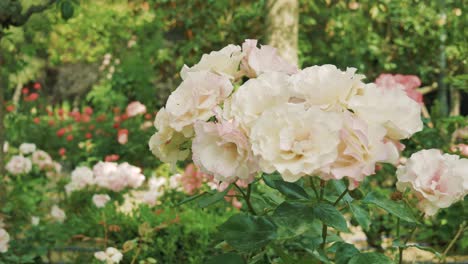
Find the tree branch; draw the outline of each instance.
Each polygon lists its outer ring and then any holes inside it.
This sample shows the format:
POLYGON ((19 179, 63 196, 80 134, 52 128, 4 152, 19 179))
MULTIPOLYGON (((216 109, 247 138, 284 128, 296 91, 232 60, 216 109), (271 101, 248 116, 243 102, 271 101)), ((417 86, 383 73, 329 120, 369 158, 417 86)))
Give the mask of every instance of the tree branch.
POLYGON ((48 0, 48 2, 44 4, 40 5, 34 5, 30 6, 26 12, 18 17, 13 19, 10 24, 14 26, 21 26, 25 24, 33 14, 42 12, 47 9, 53 4, 58 1, 56 0, 48 0))

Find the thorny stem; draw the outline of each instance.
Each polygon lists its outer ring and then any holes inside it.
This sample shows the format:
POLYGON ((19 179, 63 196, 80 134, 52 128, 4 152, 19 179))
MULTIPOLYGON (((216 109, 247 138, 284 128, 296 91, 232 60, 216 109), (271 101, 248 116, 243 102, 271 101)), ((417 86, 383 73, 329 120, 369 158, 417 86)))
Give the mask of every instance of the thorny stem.
POLYGON ((343 192, 333 204, 333 206, 336 206, 339 202, 348 192, 348 188, 346 188, 343 192))
POLYGON ((463 233, 466 229, 466 221, 464 221, 460 226, 456 234, 453 239, 452 239, 447 247, 444 251, 441 258, 440 259, 439 263, 443 263, 442 262, 446 263, 445 259, 447 254, 453 246, 458 239, 463 233))
POLYGON ((326 182, 324 180, 320 180, 320 201, 322 201, 324 196, 324 189, 326 182))
MULTIPOLYGON (((399 262, 397 263, 402 264, 403 262, 403 252, 405 248, 404 248, 413 235, 417 228, 417 226, 415 226, 411 231, 410 233, 406 238, 403 243, 403 247, 401 246, 399 246, 399 262)), ((422 213, 421 217, 420 215, 420 220, 422 220, 425 215, 425 213, 422 213)), ((399 234, 399 221, 398 219, 397 226, 397 231, 399 234)))
MULTIPOLYGON (((328 228, 326 224, 324 223, 323 222, 322 229, 322 241, 323 241, 321 245, 321 249, 323 250, 325 249, 327 234, 327 228, 328 228)), ((322 201, 324 196, 324 191, 326 183, 324 180, 321 180, 320 183, 320 201, 322 201)))
POLYGON ((242 195, 244 199, 246 202, 247 206, 249 210, 253 215, 257 215, 257 214, 251 203, 250 199, 251 191, 251 184, 248 185, 247 190, 247 194, 235 183, 233 183, 233 184, 242 195))
POLYGON ((319 198, 319 194, 318 193, 314 182, 312 177, 309 177, 309 180, 311 187, 315 194, 316 198, 319 198))

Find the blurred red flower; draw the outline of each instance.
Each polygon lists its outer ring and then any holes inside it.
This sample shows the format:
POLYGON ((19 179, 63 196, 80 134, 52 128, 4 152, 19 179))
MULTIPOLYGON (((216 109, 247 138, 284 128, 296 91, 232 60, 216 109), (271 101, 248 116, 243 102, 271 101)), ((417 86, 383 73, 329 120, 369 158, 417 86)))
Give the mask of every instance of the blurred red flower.
POLYGON ((42 87, 40 83, 36 82, 35 82, 33 86, 34 89, 36 90, 40 90, 42 87))
POLYGON ((62 137, 65 133, 65 131, 66 133, 65 128, 60 128, 56 133, 58 137, 62 137))
POLYGON ((108 162, 113 162, 119 160, 120 156, 116 154, 110 154, 112 155, 108 155, 105 157, 105 161, 108 162))
POLYGON ((62 148, 59 149, 59 155, 61 156, 65 156, 66 152, 66 149, 62 147, 62 148))

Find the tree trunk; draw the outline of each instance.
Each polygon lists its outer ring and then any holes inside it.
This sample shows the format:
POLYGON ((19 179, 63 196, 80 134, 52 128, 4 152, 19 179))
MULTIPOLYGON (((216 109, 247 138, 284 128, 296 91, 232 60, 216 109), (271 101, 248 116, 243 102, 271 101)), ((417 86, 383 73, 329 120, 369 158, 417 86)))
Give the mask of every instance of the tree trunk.
POLYGON ((281 56, 294 65, 298 65, 298 35, 299 13, 299 7, 298 0, 268 0, 268 16, 267 20, 268 28, 268 44, 277 48, 281 56))

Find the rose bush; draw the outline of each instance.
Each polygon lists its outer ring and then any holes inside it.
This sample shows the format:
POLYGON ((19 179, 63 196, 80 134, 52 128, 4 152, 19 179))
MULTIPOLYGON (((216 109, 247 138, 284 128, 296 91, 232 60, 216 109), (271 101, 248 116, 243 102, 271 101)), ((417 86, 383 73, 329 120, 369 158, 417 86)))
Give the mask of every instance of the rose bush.
POLYGON ((232 248, 223 254, 212 259, 213 263, 229 258, 236 263, 255 263, 253 255, 269 259, 273 255, 266 249, 271 248, 276 256, 286 263, 301 261, 308 263, 313 261, 347 263, 391 263, 391 259, 383 254, 360 252, 354 245, 343 242, 338 232, 349 232, 349 214, 367 231, 370 224, 370 208, 379 207, 397 218, 397 238, 392 246, 399 252, 394 259, 402 264, 404 250, 411 235, 404 242, 400 241, 400 221, 416 225, 421 224, 422 219, 417 217, 409 205, 412 194, 419 200, 418 207, 427 216, 433 216, 439 208, 446 208, 465 197, 468 192, 467 160, 454 155, 443 155, 436 150, 424 150, 415 154, 398 168, 396 187, 403 192, 408 186, 412 193, 396 193, 389 199, 374 191, 363 195, 359 187, 383 163, 397 164, 403 162, 399 157, 404 146, 399 140, 406 140, 423 129, 421 96, 414 89, 420 85, 418 77, 382 75, 375 83, 363 83, 364 76, 355 73, 357 69, 349 68, 344 72, 332 65, 314 66, 299 70, 285 62, 272 47, 263 46, 258 50, 255 40, 247 40, 241 47, 232 45, 203 56, 199 63, 192 67, 184 66, 181 72, 183 81, 169 97, 165 107, 156 115, 155 126, 157 130, 149 142, 149 147, 158 158, 174 164, 187 158, 191 152, 193 160, 205 174, 210 175, 221 187, 220 192, 202 196, 197 195, 188 200, 201 199, 199 203, 210 205, 228 196, 231 188, 238 189, 245 203, 242 207, 248 212, 234 215, 218 228, 224 241, 232 248), (274 198, 264 189, 263 184, 284 195, 274 198), (284 252, 286 248, 295 252, 291 255, 284 252), (248 185, 243 189, 239 180, 248 185), (177 140, 172 140, 174 135, 178 135, 177 140))

